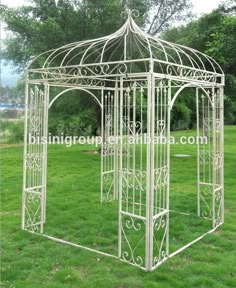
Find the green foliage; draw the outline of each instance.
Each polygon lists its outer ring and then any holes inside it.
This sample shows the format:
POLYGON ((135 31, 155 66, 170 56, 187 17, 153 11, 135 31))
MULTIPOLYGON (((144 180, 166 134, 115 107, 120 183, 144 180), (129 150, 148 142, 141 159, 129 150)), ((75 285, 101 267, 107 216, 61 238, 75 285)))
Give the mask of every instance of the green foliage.
POLYGON ((62 133, 66 136, 89 136, 96 135, 99 131, 101 118, 101 114, 100 107, 90 95, 86 93, 79 91, 74 90, 62 95, 56 100, 49 111, 49 132, 52 135, 59 135, 62 133))
POLYGON ((83 111, 82 111, 77 115, 79 116, 74 115, 66 117, 62 114, 61 117, 50 117, 49 126, 49 133, 51 133, 51 135, 55 135, 74 136, 91 136, 96 135, 97 131, 96 113, 95 113, 94 109, 87 109, 83 111))
POLYGON ((177 131, 178 130, 186 130, 190 128, 191 112, 191 111, 186 105, 186 104, 182 102, 182 103, 178 101, 179 102, 176 102, 172 110, 171 116, 172 114, 171 125, 171 130, 177 131))
MULTIPOLYGON (((121 1, 117 0, 109 1, 98 0, 94 1, 90 0, 77 1, 61 0, 57 1, 53 0, 48 1, 32 0, 30 5, 13 9, 0 4, 0 15, 6 23, 9 30, 13 32, 13 36, 7 39, 4 54, 5 59, 11 62, 20 69, 24 68, 29 62, 33 55, 39 54, 44 51, 77 41, 99 37, 113 32, 119 28, 123 22, 119 15, 126 5, 139 10, 141 15, 137 21, 147 29, 152 34, 158 33, 175 21, 180 20, 183 15, 190 17, 190 1, 185 0, 169 1, 154 0, 150 1, 141 0, 121 1)), ((166 31, 162 36, 167 40, 192 47, 216 59, 222 67, 226 75, 225 98, 225 123, 236 124, 235 102, 236 80, 236 33, 235 0, 223 2, 218 9, 195 20, 186 25, 166 31)), ((94 125, 90 117, 85 117, 80 113, 91 113, 90 108, 94 111, 94 119, 97 119, 97 130, 99 130, 100 122, 100 111, 91 99, 81 94, 71 100, 65 99, 56 101, 51 110, 51 114, 55 119, 54 124, 50 124, 50 132, 62 131, 57 126, 64 127, 65 134, 71 131, 66 122, 73 115, 80 118, 81 127, 89 126, 87 133, 95 133, 94 125), (64 125, 55 122, 64 120, 64 125), (89 121, 85 125, 84 121, 89 121)), ((178 114, 182 120, 177 124, 173 125, 173 129, 191 128, 195 114, 194 110, 195 105, 193 100, 190 96, 186 95, 184 100, 173 109, 173 118, 176 124, 178 114)))
POLYGON ((148 25, 147 29, 148 33, 152 35, 156 35, 167 28, 172 24, 183 20, 185 21, 191 19, 193 15, 191 9, 192 9, 192 5, 191 1, 185 0, 171 0, 165 1, 155 0, 151 0, 153 1, 149 1, 149 16, 146 21, 148 25), (173 19, 170 22, 169 19, 173 19))
POLYGON ((225 121, 224 121, 226 125, 231 124, 236 122, 236 103, 235 99, 233 100, 232 98, 225 95, 224 98, 224 103, 225 117, 225 121))
POLYGON ((120 15, 127 5, 130 9, 138 9, 140 13, 140 17, 137 21, 139 25, 149 26, 153 34, 159 33, 164 27, 168 26, 171 22, 187 15, 185 12, 189 13, 190 0, 183 0, 167 1, 157 0, 153 1, 139 0, 122 1, 118 0, 107 1, 101 0, 84 0, 79 1, 61 0, 57 1, 53 0, 48 1, 36 0, 32 0, 30 5, 14 8, 10 8, 4 5, 0 5, 0 12, 1 18, 7 23, 7 29, 13 33, 5 42, 6 48, 3 54, 4 58, 20 70, 24 69, 32 57, 48 50, 53 49, 72 42, 95 38, 110 34, 120 28, 124 20, 121 19, 120 15))
POLYGON ((235 108, 236 98, 236 44, 236 17, 232 13, 234 5, 228 11, 223 5, 211 13, 205 15, 198 19, 193 21, 185 26, 171 29, 167 31, 163 34, 164 39, 173 42, 194 48, 210 56, 220 64, 225 74, 225 93, 228 97, 225 97, 225 123, 230 124, 236 124, 236 112, 235 108))
POLYGON ((22 120, 16 121, 18 120, 13 121, 1 120, 0 123, 0 129, 1 139, 0 143, 13 144, 18 144, 23 142, 24 136, 24 124, 22 120))
POLYGON ((18 79, 16 86, 11 87, 7 86, 1 86, 0 84, 0 101, 4 103, 19 104, 23 104, 24 102, 25 80, 21 79, 19 81, 18 79))

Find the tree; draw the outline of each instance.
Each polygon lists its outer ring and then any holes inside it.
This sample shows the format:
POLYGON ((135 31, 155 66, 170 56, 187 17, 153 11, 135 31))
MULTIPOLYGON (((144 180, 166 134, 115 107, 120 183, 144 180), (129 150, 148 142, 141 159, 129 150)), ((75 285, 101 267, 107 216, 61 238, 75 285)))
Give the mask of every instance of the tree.
MULTIPOLYGON (((7 30, 12 32, 5 42, 6 49, 3 52, 3 57, 10 62, 21 71, 23 70, 34 56, 48 50, 53 49, 72 42, 95 38, 110 34, 117 30, 122 24, 124 20, 119 16, 125 8, 136 9, 140 12, 140 16, 136 21, 154 35, 160 32, 172 22, 188 14, 191 0, 113 0, 109 1, 99 0, 30 0, 30 4, 14 9, 0 4, 1 18, 7 23, 7 30)), ((101 117, 100 110, 89 97, 85 97, 79 92, 82 97, 78 97, 78 92, 70 92, 70 101, 66 100, 69 95, 65 95, 59 99, 55 103, 50 111, 50 117, 52 121, 50 127, 51 131, 57 131, 62 126, 66 135, 69 126, 65 124, 75 119, 72 115, 78 115, 77 122, 79 126, 77 131, 82 131, 85 121, 91 128, 91 133, 95 133, 94 124, 92 120, 95 117, 85 117, 82 111, 87 111, 88 115, 92 115, 91 107, 95 111, 98 127, 101 117), (65 125, 61 125, 60 118, 63 118, 65 125)))
POLYGON ((190 1, 186 0, 151 0, 150 3, 148 11, 149 13, 147 20, 148 28, 147 30, 149 34, 156 35, 163 31, 163 30, 167 28, 174 22, 178 22, 182 20, 190 19, 192 16, 192 4, 190 1))
POLYGON ((21 79, 17 82, 16 86, 11 87, 7 86, 1 86, 0 84, 0 102, 4 103, 15 104, 23 104, 24 102, 24 98, 25 84, 23 80, 21 79))
POLYGON ((235 0, 233 1, 229 1, 220 6, 211 13, 205 15, 198 19, 193 21, 185 26, 183 26, 167 30, 162 36, 166 40, 188 46, 196 49, 210 56, 220 64, 226 76, 225 94, 227 95, 225 98, 225 124, 236 124, 236 56, 236 18, 233 14, 236 9, 235 0))
POLYGON ((236 0, 228 0, 220 4, 218 10, 228 15, 235 16, 236 14, 236 0))
POLYGON ((32 57, 50 49, 56 48, 69 43, 82 40, 95 38, 109 34, 115 31, 121 26, 123 21, 119 16, 122 11, 127 7, 139 10, 140 16, 138 20, 139 24, 144 26, 153 35, 158 33, 168 26, 173 22, 189 15, 190 4, 190 0, 113 0, 111 1, 97 0, 31 0, 31 4, 14 9, 0 4, 0 12, 1 18, 7 23, 7 30, 11 31, 12 33, 5 42, 6 48, 3 54, 3 58, 12 63, 14 67, 18 67, 19 70, 23 70, 32 57))

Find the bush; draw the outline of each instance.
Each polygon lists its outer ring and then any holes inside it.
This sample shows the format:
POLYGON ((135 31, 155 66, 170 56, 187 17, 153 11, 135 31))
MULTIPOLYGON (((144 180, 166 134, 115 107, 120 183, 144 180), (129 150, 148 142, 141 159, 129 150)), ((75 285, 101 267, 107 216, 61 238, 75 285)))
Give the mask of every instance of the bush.
POLYGON ((191 120, 191 110, 187 107, 185 103, 179 102, 177 100, 173 107, 171 115, 172 115, 171 120, 171 130, 177 131, 180 130, 186 130, 190 128, 191 120))
POLYGON ((235 125, 236 123, 236 102, 231 99, 230 97, 226 96, 224 98, 224 119, 225 125, 235 125))
POLYGON ((91 108, 78 113, 77 115, 72 115, 68 117, 69 116, 66 117, 62 115, 54 114, 50 115, 49 124, 49 128, 48 130, 51 135, 59 135, 63 134, 65 136, 91 136, 96 135, 97 127, 98 129, 97 121, 96 112, 91 108))
POLYGON ((18 144, 23 142, 24 138, 24 122, 21 120, 14 120, 16 121, 10 120, 12 121, 8 120, 5 121, 3 120, 0 121, 1 135, 1 143, 8 144, 18 144))

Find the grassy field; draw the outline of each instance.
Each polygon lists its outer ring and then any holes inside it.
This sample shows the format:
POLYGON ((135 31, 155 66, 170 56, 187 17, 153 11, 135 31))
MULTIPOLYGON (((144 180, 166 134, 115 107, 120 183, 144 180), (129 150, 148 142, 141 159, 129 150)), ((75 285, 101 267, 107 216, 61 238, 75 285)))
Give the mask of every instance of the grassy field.
MULTIPOLYGON (((1 287, 32 288, 42 287, 109 288, 115 287, 119 288, 166 287, 171 288, 236 287, 236 176, 236 127, 226 127, 225 132, 225 224, 215 232, 169 260, 152 273, 147 273, 113 258, 106 257, 90 252, 54 242, 39 236, 30 234, 20 230, 21 197, 22 177, 22 161, 23 147, 5 147, 1 149, 2 159, 1 206, 1 238, 2 242, 1 287)), ((117 203, 99 204, 100 161, 99 155, 85 153, 88 147, 74 145, 70 149, 60 145, 49 146, 48 156, 47 221, 45 227, 45 233, 107 252, 117 253, 117 203)), ((195 146, 172 145, 171 150, 171 196, 170 201, 172 209, 177 210, 183 205, 186 209, 195 210, 196 202, 188 200, 195 199, 196 192, 192 188, 195 184, 196 160, 194 152, 195 146), (182 159, 173 156, 177 153, 191 154, 193 157, 182 159), (190 201, 192 206, 187 205, 190 201)), ((170 245, 175 249, 193 239, 200 234, 202 227, 197 224, 193 226, 189 217, 172 217, 170 245)), ((201 223, 204 229, 208 229, 211 225, 205 221, 201 223)), ((188 136, 189 131, 183 135, 188 136)))

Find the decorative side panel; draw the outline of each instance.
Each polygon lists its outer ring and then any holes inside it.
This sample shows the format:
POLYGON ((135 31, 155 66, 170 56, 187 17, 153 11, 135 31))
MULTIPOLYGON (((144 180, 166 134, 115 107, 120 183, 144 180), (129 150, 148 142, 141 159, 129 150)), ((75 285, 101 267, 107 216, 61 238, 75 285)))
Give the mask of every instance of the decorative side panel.
POLYGON ((166 260, 168 256, 167 253, 168 249, 167 245, 168 223, 168 213, 166 210, 165 214, 163 213, 157 217, 153 219, 153 264, 152 262, 153 268, 154 268, 158 266, 164 261, 166 260))
POLYGON ((116 186, 117 188, 116 180, 114 175, 117 174, 117 151, 115 141, 117 134, 116 128, 117 122, 117 113, 115 103, 116 92, 112 91, 103 91, 102 96, 102 136, 101 159, 101 202, 108 202, 116 199, 117 195, 116 186))
POLYGON ((212 208, 213 186, 213 144, 214 126, 213 99, 212 94, 210 88, 205 94, 201 93, 197 94, 197 98, 198 104, 197 103, 198 111, 198 136, 202 136, 201 137, 206 140, 198 145, 198 216, 208 219, 212 219, 213 214, 212 208))
POLYGON ((119 146, 119 205, 119 241, 118 254, 121 259, 134 265, 146 269, 146 236, 147 226, 146 216, 147 210, 146 206, 147 192, 147 129, 147 94, 148 92, 147 81, 128 81, 125 79, 121 79, 119 93, 120 108, 119 115, 119 135, 120 139, 119 146))
POLYGON ((121 214, 121 235, 122 239, 121 244, 121 259, 132 264, 136 266, 143 267, 144 269, 145 265, 145 245, 146 227, 146 223, 145 219, 133 217, 134 216, 129 216, 122 213, 121 214))
POLYGON ((214 129, 213 146, 213 228, 214 228, 223 223, 224 219, 224 195, 223 188, 224 184, 223 181, 223 168, 224 170, 223 163, 223 90, 218 88, 214 88, 212 93, 214 98, 214 117, 213 121, 214 121, 213 125, 214 129))
POLYGON ((151 230, 152 228, 152 261, 151 265, 153 269, 159 266, 164 261, 167 259, 169 252, 169 172, 169 155, 170 117, 171 90, 171 83, 167 80, 155 80, 155 85, 153 90, 153 115, 152 124, 154 128, 154 137, 153 142, 155 143, 153 148, 153 179, 154 183, 153 188, 153 214, 151 230))
POLYGON ((42 232, 45 219, 45 203, 46 181, 46 163, 47 157, 46 153, 47 137, 48 113, 48 86, 39 85, 30 85, 27 92, 26 99, 25 135, 24 158, 24 169, 23 190, 22 223, 22 228, 34 232, 42 232))

